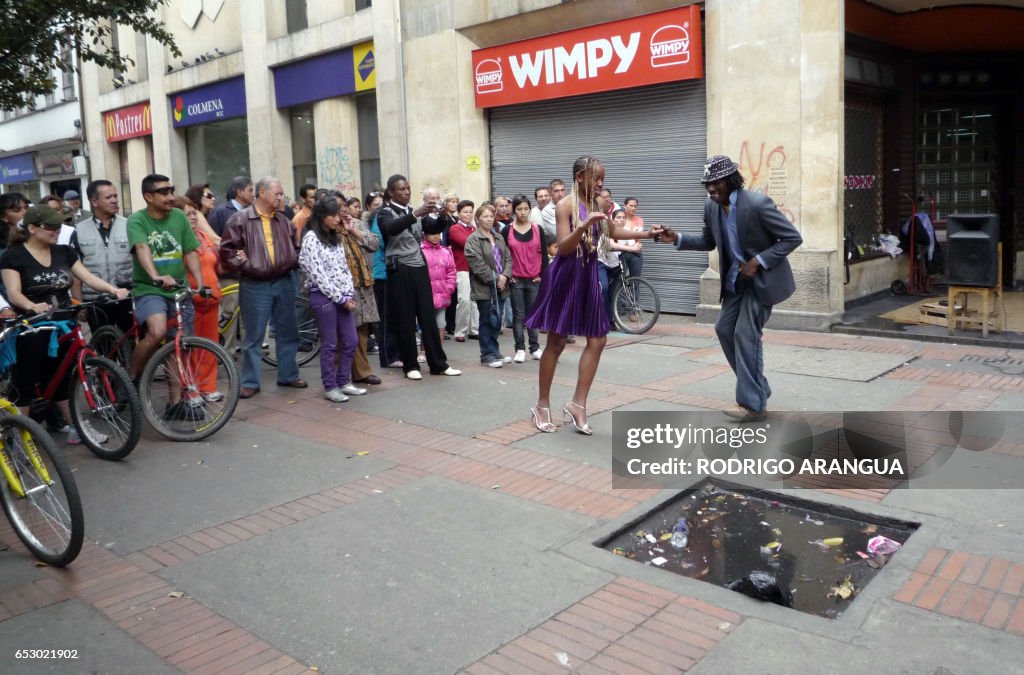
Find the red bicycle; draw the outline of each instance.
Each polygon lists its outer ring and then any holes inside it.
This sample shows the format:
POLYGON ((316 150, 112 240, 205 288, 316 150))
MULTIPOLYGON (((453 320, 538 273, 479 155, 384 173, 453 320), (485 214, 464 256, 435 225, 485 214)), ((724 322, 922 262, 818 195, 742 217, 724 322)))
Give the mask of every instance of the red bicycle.
MULTIPOLYGON (((217 343, 204 338, 183 335, 184 331, 176 330, 174 338, 167 341, 154 352, 139 376, 139 395, 143 414, 152 427, 166 438, 177 441, 194 441, 204 439, 215 433, 229 421, 239 400, 240 379, 233 361, 227 351, 217 343)), ((97 351, 124 364, 130 363, 135 343, 143 330, 134 322, 128 334, 110 324, 102 326, 93 333, 91 344, 97 351)), ((198 292, 186 287, 175 295, 176 314, 168 319, 168 332, 177 329, 182 302, 189 302, 198 292)))
MULTIPOLYGON (((17 336, 44 332, 57 333, 58 348, 67 345, 67 350, 53 379, 35 393, 39 399, 54 402, 61 384, 68 375, 68 402, 72 422, 82 441, 95 455, 103 459, 114 461, 122 459, 132 452, 140 439, 142 426, 142 408, 138 393, 124 369, 112 360, 98 355, 85 339, 77 320, 77 313, 97 303, 91 302, 65 308, 55 308, 34 317, 13 321, 0 339, 13 339, 17 336)), ((14 367, 32 367, 32 364, 18 364, 14 367)))

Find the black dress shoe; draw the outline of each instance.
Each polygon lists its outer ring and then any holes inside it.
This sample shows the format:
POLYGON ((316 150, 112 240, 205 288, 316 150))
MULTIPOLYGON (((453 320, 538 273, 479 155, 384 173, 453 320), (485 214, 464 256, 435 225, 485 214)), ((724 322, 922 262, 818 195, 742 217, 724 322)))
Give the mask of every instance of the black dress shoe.
POLYGON ((288 387, 300 389, 307 388, 308 384, 304 380, 298 379, 288 382, 277 382, 277 386, 282 387, 288 387))
POLYGON ((751 423, 763 421, 767 419, 767 410, 758 411, 754 411, 739 404, 736 409, 728 410, 723 411, 725 415, 740 423, 751 423))
POLYGON ((361 383, 373 385, 378 385, 382 383, 381 379, 375 375, 371 375, 367 377, 356 381, 357 383, 361 383))
POLYGON ((258 388, 242 387, 239 393, 239 397, 242 399, 246 399, 251 398, 260 391, 258 388))

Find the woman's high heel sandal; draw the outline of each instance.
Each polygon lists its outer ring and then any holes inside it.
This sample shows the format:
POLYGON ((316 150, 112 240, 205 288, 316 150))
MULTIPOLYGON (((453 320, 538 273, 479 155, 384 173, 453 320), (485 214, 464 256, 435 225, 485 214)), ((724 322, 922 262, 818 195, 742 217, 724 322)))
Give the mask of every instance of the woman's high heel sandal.
POLYGON ((587 435, 592 435, 592 429, 589 423, 585 423, 581 426, 577 421, 576 416, 570 412, 570 407, 574 406, 580 410, 586 415, 586 407, 571 401, 568 401, 563 409, 562 409, 565 421, 571 421, 577 432, 587 435))
POLYGON ((545 433, 552 433, 557 431, 557 427, 551 420, 550 408, 545 407, 536 406, 530 409, 533 417, 533 422, 538 430, 545 433), (542 420, 541 412, 543 412, 546 418, 546 422, 542 420))

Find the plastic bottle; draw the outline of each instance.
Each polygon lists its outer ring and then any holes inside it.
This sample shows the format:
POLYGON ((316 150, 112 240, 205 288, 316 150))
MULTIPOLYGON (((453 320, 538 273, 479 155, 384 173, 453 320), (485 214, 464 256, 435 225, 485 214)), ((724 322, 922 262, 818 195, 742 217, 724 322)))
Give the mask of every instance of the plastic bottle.
POLYGON ((687 547, 688 543, 688 536, 689 530, 685 518, 680 518, 673 529, 670 543, 674 549, 683 549, 687 547))

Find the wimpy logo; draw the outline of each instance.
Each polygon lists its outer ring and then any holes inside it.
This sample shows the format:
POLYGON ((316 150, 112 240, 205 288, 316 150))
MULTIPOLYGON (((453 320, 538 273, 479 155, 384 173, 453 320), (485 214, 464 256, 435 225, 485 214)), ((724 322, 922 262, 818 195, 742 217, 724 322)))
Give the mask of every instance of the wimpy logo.
POLYGON ((633 32, 628 37, 628 43, 623 41, 622 36, 613 36, 610 40, 602 38, 585 42, 576 43, 569 49, 559 46, 517 56, 511 55, 509 59, 513 75, 520 89, 529 82, 531 86, 538 86, 543 75, 544 83, 548 85, 564 82, 569 75, 574 75, 576 79, 596 78, 600 70, 612 64, 614 58, 619 59, 613 73, 620 74, 628 71, 635 57, 640 42, 641 32, 633 32))

